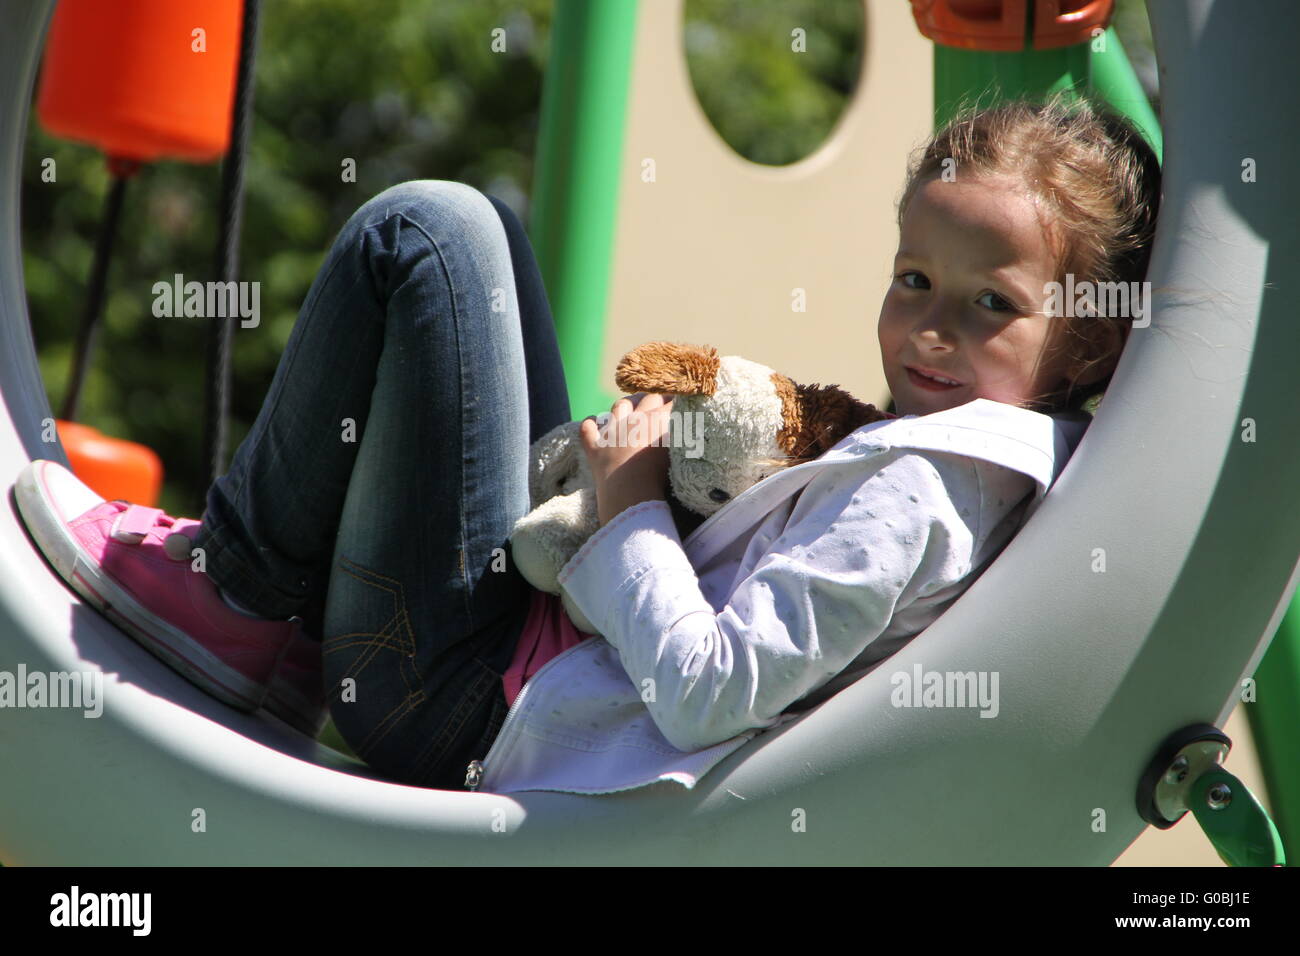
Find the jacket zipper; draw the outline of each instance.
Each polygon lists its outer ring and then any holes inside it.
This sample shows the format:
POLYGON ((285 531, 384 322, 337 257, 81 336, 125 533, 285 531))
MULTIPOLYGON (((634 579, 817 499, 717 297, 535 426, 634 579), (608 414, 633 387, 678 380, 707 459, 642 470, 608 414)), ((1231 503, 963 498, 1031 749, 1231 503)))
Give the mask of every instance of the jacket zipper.
POLYGON ((544 664, 530 679, 525 682, 510 709, 485 758, 472 760, 467 766, 467 772, 464 785, 470 792, 476 792, 483 781, 488 765, 501 746, 506 738, 506 731, 519 710, 531 686, 553 665, 572 652, 587 645, 592 639, 599 639, 599 634, 567 649, 544 664))

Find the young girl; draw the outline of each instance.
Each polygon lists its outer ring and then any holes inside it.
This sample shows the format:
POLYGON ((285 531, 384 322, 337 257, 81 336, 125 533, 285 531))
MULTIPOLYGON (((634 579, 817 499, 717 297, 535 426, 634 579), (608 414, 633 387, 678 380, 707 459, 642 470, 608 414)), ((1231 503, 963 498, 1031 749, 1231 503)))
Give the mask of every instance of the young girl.
POLYGON ((898 209, 900 244, 878 325, 881 358, 899 418, 863 427, 818 459, 770 475, 680 540, 666 498, 668 397, 644 394, 618 400, 612 417, 645 416, 645 443, 614 446, 589 417, 581 432, 596 484, 601 528, 562 570, 559 581, 601 634, 577 632, 556 597, 532 590, 509 561, 509 531, 529 507, 526 469, 530 442, 571 417, 552 321, 532 252, 520 223, 502 203, 458 182, 418 181, 392 187, 362 206, 343 227, 307 297, 258 419, 196 521, 97 496, 55 463, 34 461, 19 479, 18 502, 35 540, 75 590, 198 686, 245 711, 261 707, 314 735, 329 714, 356 754, 397 781, 439 789, 617 791, 670 779, 688 786, 760 730, 777 726, 842 689, 909 641, 958 599, 1030 515, 1076 446, 1088 419, 1078 409, 1103 391, 1127 337, 1129 317, 1048 314, 1049 282, 1138 281, 1144 276, 1160 193, 1156 157, 1126 122, 1057 99, 964 114, 936 135, 912 164, 898 209))

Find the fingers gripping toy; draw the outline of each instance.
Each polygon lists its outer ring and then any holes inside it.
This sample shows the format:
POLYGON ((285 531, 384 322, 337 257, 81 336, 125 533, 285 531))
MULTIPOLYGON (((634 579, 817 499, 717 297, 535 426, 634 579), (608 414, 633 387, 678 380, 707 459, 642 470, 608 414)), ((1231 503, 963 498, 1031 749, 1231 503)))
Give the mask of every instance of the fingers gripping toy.
MULTIPOLYGON (((633 349, 620 360, 615 375, 616 386, 627 393, 646 392, 672 396, 669 441, 669 503, 682 538, 725 503, 774 472, 818 457, 862 425, 897 417, 861 402, 835 385, 801 385, 769 368, 737 356, 718 357, 716 348, 654 341, 633 349)), ((559 425, 533 443, 529 460, 529 488, 532 511, 515 522, 510 539, 512 556, 523 576, 538 590, 560 595, 574 626, 587 633, 599 633, 559 586, 557 575, 599 526, 595 485, 579 436, 580 420, 559 425)))

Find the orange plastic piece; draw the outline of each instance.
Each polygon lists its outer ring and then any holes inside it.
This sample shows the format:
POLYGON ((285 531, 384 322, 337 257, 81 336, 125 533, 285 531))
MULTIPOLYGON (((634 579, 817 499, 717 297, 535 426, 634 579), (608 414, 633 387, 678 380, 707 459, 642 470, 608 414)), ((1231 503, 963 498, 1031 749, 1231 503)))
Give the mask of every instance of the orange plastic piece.
POLYGON ((1027 0, 912 0, 912 10, 919 32, 937 44, 967 49, 991 51, 1017 51, 1024 48, 1026 30, 1027 0))
POLYGON ((40 121, 51 134, 95 145, 108 155, 144 161, 165 157, 201 162, 219 159, 228 149, 242 17, 243 0, 135 0, 125 3, 97 0, 61 0, 54 11, 43 62, 37 108, 40 121))
MULTIPOLYGON (((1004 52, 1024 50, 1029 0, 911 0, 913 15, 919 31, 937 44, 965 49, 1004 52)), ((1034 0, 1034 29, 1031 48, 1039 50, 1062 47, 1089 41, 1094 28, 1107 26, 1112 15, 1114 0, 1034 0)))
POLYGON ((156 453, 142 444, 109 437, 87 425, 56 419, 56 428, 73 473, 84 483, 107 500, 123 499, 132 503, 155 507, 161 489, 163 476, 162 462, 156 453))
POLYGON ((1037 50, 1050 49, 1091 41, 1093 29, 1106 29, 1113 13, 1114 0, 1036 0, 1033 48, 1037 50))

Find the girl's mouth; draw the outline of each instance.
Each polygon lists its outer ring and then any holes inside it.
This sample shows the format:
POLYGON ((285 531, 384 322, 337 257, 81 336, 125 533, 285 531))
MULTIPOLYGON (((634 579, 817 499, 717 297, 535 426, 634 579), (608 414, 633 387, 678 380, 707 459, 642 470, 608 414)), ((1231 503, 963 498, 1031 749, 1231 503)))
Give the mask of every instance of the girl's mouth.
POLYGON ((928 377, 908 367, 907 372, 910 382, 916 386, 923 389, 937 391, 946 391, 961 387, 961 383, 939 381, 933 378, 928 377))

